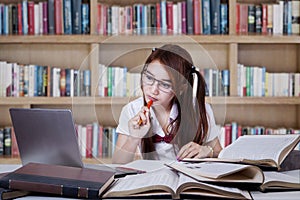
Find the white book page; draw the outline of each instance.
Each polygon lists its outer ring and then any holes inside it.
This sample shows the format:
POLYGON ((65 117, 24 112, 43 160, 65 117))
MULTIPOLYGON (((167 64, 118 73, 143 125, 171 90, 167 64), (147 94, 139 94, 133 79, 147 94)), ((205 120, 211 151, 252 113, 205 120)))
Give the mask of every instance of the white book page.
POLYGON ((168 187, 173 189, 174 193, 176 192, 178 181, 178 175, 174 172, 169 169, 164 169, 153 172, 146 173, 135 175, 130 175, 123 178, 119 179, 117 183, 111 188, 109 192, 114 192, 127 191, 136 190, 142 188, 151 187, 154 189, 159 189, 159 185, 167 186, 168 187))
POLYGON ((240 137, 233 143, 222 150, 219 155, 219 158, 236 159, 247 159, 254 160, 271 159, 277 162, 281 151, 296 139, 297 135, 247 135, 240 137))
POLYGON ((202 189, 207 189, 211 188, 210 191, 215 191, 212 189, 216 189, 220 191, 229 192, 227 193, 241 194, 246 197, 248 198, 249 197, 250 199, 248 192, 241 190, 237 188, 231 187, 225 187, 212 184, 204 183, 206 182, 197 181, 181 173, 179 173, 179 180, 178 184, 179 186, 186 183, 194 183, 194 185, 198 185, 199 186, 189 187, 189 189, 194 188, 196 189, 197 187, 199 190, 200 191, 205 191, 202 189))
POLYGON ((195 175, 216 179, 219 178, 235 173, 249 167, 248 165, 237 164, 225 163, 210 162, 194 163, 186 162, 188 163, 177 163, 177 165, 184 167, 188 170, 195 175))
MULTIPOLYGON (((168 163, 168 162, 163 161, 159 160, 135 160, 131 162, 123 165, 118 166, 121 168, 129 168, 138 170, 148 172, 159 170, 167 168, 165 165, 165 163, 168 163)), ((169 163, 171 163, 176 161, 170 161, 169 163)))
POLYGON ((266 171, 264 173, 265 177, 265 181, 263 182, 276 181, 291 183, 294 183, 299 184, 300 187, 300 177, 298 173, 298 176, 291 176, 280 172, 266 171))

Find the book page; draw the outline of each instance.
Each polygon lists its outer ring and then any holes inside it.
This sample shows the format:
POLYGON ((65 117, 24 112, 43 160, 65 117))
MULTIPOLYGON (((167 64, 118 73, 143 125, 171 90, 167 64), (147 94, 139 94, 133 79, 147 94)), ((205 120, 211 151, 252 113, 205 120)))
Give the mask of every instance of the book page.
POLYGON ((179 183, 178 181, 179 188, 179 192, 184 193, 191 194, 195 194, 207 196, 215 196, 222 195, 219 197, 229 197, 233 198, 232 194, 234 196, 238 194, 242 196, 246 199, 251 199, 251 198, 248 192, 237 188, 220 186, 203 182, 194 180, 194 179, 185 175, 181 173, 177 173, 179 174, 179 183), (211 195, 206 195, 209 194, 211 195))
MULTIPOLYGON (((123 165, 117 166, 120 168, 128 168, 142 171, 149 172, 164 169, 166 168, 165 163, 164 161, 158 160, 135 160, 131 162, 123 165)), ((170 161, 170 163, 172 162, 176 162, 174 161, 170 161)))
POLYGON ((233 174, 241 171, 249 167, 255 168, 252 166, 239 164, 211 162, 194 163, 188 162, 179 162, 177 163, 171 164, 170 166, 177 166, 184 170, 187 170, 194 174, 194 175, 199 176, 216 179, 219 178, 233 174))
POLYGON ((166 168, 166 169, 159 170, 152 172, 135 175, 130 175, 125 177, 118 180, 107 193, 105 196, 110 194, 108 193, 116 193, 123 194, 120 196, 125 196, 141 192, 148 192, 152 190, 156 191, 162 188, 161 185, 164 188, 169 188, 170 191, 173 191, 173 195, 174 194, 177 188, 178 181, 178 177, 177 173, 176 173, 171 170, 166 168))
POLYGON ((271 159, 278 163, 278 161, 280 154, 284 149, 286 147, 290 144, 297 139, 298 135, 245 135, 240 137, 233 143, 222 150, 219 155, 219 158, 234 159, 243 159, 256 160, 271 159))
POLYGON ((272 181, 277 181, 281 182, 292 183, 299 184, 299 189, 300 187, 300 174, 297 175, 299 176, 292 176, 285 174, 281 172, 275 172, 269 171, 265 171, 264 173, 265 177, 265 181, 264 182, 266 183, 272 181))

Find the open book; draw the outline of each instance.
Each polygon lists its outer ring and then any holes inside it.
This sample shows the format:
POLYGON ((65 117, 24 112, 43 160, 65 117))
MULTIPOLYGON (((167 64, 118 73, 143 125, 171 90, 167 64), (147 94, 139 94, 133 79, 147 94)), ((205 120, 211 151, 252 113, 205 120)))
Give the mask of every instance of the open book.
POLYGON ((167 168, 163 169, 141 174, 127 176, 116 181, 110 188, 102 197, 102 198, 141 197, 151 197, 160 196, 172 197, 172 199, 184 198, 186 194, 186 196, 194 196, 198 197, 202 196, 217 197, 235 199, 252 199, 248 191, 241 190, 236 188, 224 187, 197 181, 181 173, 178 173, 167 168))
POLYGON ((265 179, 264 183, 260 186, 260 190, 263 191, 270 191, 289 190, 300 190, 300 170, 295 170, 291 171, 281 172, 277 172, 265 171, 264 173, 265 179))
POLYGON ((217 158, 209 158, 199 159, 189 158, 183 159, 183 161, 196 162, 210 161, 242 163, 256 165, 267 168, 271 169, 272 168, 279 170, 282 163, 287 156, 295 147, 299 143, 300 139, 300 135, 296 134, 290 134, 288 135, 245 135, 240 137, 234 142, 226 147, 222 150, 217 158))
POLYGON ((249 189, 252 185, 253 188, 257 187, 263 183, 264 179, 264 175, 262 170, 258 167, 250 165, 238 164, 227 163, 217 162, 203 162, 199 163, 179 162, 175 162, 177 163, 165 164, 173 169, 186 175, 198 181, 209 183, 212 183, 220 185, 227 185, 241 188, 245 188, 249 189))

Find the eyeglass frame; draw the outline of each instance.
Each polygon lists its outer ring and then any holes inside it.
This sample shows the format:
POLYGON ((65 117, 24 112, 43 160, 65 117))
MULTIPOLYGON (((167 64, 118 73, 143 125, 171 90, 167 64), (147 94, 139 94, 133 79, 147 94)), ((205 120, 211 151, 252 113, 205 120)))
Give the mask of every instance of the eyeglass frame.
POLYGON ((158 84, 158 89, 163 92, 168 93, 172 92, 173 91, 173 87, 171 82, 159 80, 157 79, 148 72, 148 70, 144 70, 142 73, 142 79, 141 77, 142 84, 145 84, 149 86, 153 86, 156 81, 158 84), (143 76, 147 76, 152 78, 153 79, 151 84, 145 82, 143 76), (170 86, 170 88, 169 89, 163 88, 162 84, 166 84, 170 86))

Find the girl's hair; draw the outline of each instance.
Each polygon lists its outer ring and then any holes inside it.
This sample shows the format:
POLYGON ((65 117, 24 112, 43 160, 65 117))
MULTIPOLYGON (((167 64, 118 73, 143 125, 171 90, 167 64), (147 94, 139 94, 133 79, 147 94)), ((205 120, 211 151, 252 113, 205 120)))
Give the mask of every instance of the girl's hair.
MULTIPOLYGON (((168 44, 158 48, 154 48, 145 63, 142 73, 147 69, 148 64, 154 61, 158 61, 165 66, 169 74, 172 84, 173 91, 175 95, 171 103, 176 103, 178 107, 178 114, 177 118, 172 120, 168 126, 167 130, 171 130, 169 134, 174 134, 173 144, 177 143, 180 147, 189 142, 193 141, 199 144, 202 144, 208 132, 208 122, 205 105, 205 87, 206 89, 205 81, 201 74, 194 67, 191 55, 183 48, 177 45, 168 44), (196 102, 193 97, 194 75, 196 75, 197 79, 196 102)), ((151 128, 147 135, 142 140, 142 152, 144 157, 150 159, 155 157, 155 149, 152 136, 153 134, 151 128)), ((147 105, 145 101, 143 105, 147 105)))

